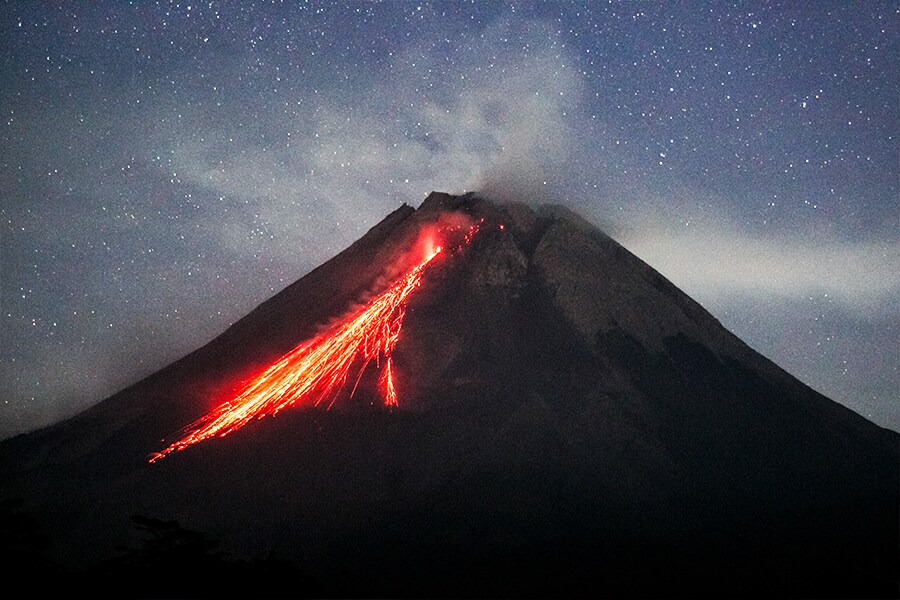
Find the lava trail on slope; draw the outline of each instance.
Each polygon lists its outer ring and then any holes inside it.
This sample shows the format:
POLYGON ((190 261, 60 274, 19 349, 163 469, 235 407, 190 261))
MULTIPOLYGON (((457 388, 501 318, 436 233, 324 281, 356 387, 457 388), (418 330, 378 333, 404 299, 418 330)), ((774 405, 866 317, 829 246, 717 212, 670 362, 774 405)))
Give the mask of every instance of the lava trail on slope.
MULTIPOLYGON (((391 407, 398 405, 393 365, 391 356, 400 335, 408 297, 420 285, 424 269, 443 252, 442 247, 429 240, 422 258, 417 264, 361 309, 351 314, 312 339, 303 342, 282 357, 249 383, 239 395, 221 405, 180 431, 181 437, 162 450, 150 455, 149 462, 154 462, 170 454, 211 438, 224 436, 244 426, 252 419, 275 414, 284 408, 296 406, 318 406, 326 401, 329 409, 345 385, 352 366, 361 355, 363 362, 356 383, 372 359, 378 364, 384 360, 379 382, 385 405, 391 407)), ((476 224, 468 229, 460 247, 470 242, 480 227, 476 224)))

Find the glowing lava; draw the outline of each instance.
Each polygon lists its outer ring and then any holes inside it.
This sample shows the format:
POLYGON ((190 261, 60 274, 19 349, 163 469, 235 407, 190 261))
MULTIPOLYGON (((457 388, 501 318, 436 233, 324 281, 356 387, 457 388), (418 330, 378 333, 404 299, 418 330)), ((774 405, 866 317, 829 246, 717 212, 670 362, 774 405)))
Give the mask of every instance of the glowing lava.
MULTIPOLYGON (((247 424, 252 419, 275 414, 283 408, 300 405, 317 406, 326 401, 329 408, 345 385, 352 365, 360 355, 363 361, 357 381, 370 361, 385 359, 379 382, 385 405, 391 407, 398 405, 391 355, 399 338, 408 297, 419 286, 424 269, 441 251, 441 247, 431 245, 420 262, 362 309, 310 340, 303 342, 272 365, 247 385, 243 392, 183 429, 181 438, 162 450, 151 455, 148 462, 154 462, 171 453, 216 436, 224 436, 247 424)), ((477 229, 474 225, 465 236, 465 243, 469 242, 477 229)))

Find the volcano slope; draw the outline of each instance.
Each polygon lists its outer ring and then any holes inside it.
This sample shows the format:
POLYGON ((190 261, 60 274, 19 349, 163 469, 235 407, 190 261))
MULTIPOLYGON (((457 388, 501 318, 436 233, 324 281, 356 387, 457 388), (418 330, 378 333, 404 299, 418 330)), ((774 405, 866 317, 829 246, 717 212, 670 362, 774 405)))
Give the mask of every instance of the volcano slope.
POLYGON ((895 597, 898 590, 898 436, 818 394, 742 343, 693 300, 602 232, 564 208, 493 204, 476 196, 432 193, 417 210, 404 205, 343 252, 264 303, 209 344, 64 423, 5 441, 0 446, 0 496, 17 499, 53 543, 42 551, 16 555, 19 576, 40 575, 55 565, 62 575, 37 582, 80 584, 101 595, 474 596, 688 596, 895 597), (330 408, 289 408, 150 463, 147 458, 177 438, 177 431, 231 398, 268 365, 388 287, 410 265, 409 251, 424 230, 449 220, 478 224, 478 234, 461 250, 429 266, 407 303, 404 323, 392 355, 399 408, 383 408, 375 369, 365 369, 351 398, 351 380, 330 408), (175 523, 213 539, 243 566, 223 569, 187 559, 179 542, 147 544, 170 553, 165 562, 134 551, 123 560, 120 549, 141 543, 131 523, 175 523), (275 558, 283 570, 260 566, 259 557, 275 558))

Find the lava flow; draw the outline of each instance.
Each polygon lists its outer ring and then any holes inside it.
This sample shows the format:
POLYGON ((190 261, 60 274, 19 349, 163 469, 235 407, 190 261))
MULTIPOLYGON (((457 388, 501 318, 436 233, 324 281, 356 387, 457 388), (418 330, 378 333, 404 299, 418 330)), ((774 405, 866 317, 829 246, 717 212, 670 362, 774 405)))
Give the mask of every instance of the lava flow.
MULTIPOLYGON (((419 286, 424 269, 442 250, 440 246, 431 246, 420 262, 362 309, 310 340, 303 342, 272 365, 247 385, 243 392, 183 429, 183 437, 150 456, 149 462, 154 462, 169 454, 213 437, 226 435, 245 425, 252 419, 274 414, 286 407, 301 405, 317 406, 327 400, 329 408, 345 385, 352 365, 360 355, 363 361, 359 376, 370 362, 384 358, 384 366, 378 382, 386 406, 398 406, 391 355, 399 338, 408 297, 419 286)), ((478 228, 477 224, 468 230, 464 242, 468 243, 478 228)))

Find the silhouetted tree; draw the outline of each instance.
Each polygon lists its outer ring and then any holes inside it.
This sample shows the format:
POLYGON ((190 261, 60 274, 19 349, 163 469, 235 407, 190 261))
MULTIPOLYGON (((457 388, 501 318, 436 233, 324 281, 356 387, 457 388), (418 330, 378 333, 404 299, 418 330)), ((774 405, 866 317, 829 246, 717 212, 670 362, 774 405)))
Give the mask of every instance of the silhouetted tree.
POLYGON ((204 533, 183 528, 177 521, 167 521, 135 514, 131 519, 143 538, 139 547, 120 547, 121 555, 102 564, 95 570, 109 582, 119 587, 123 595, 134 597, 209 597, 221 594, 227 587, 229 573, 236 565, 229 558, 227 554, 219 549, 220 543, 210 538, 204 533))
POLYGON ((298 572, 292 563, 279 560, 273 555, 251 562, 236 559, 220 548, 220 543, 204 533, 184 528, 176 521, 168 521, 134 514, 131 519, 143 539, 138 547, 120 547, 121 555, 105 562, 89 572, 87 580, 93 592, 111 596, 139 598, 161 597, 174 598, 298 598, 312 595, 313 581, 298 572))

